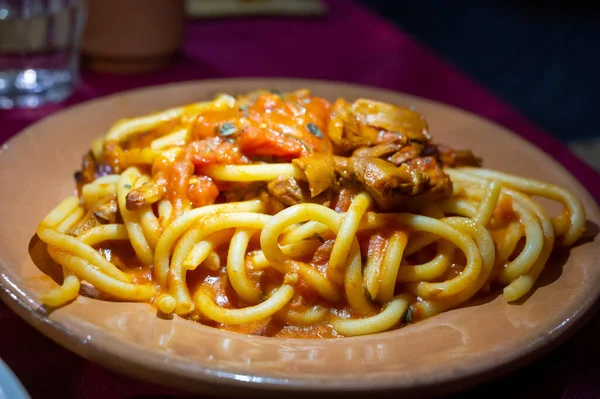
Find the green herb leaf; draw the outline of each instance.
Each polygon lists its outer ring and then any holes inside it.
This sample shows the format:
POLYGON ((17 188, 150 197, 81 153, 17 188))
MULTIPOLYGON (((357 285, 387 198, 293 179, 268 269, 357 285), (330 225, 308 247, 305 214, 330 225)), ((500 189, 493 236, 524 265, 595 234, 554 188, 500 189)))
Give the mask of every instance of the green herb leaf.
POLYGON ((283 98, 283 93, 280 91, 276 89, 272 89, 271 88, 270 93, 278 96, 283 98))
POLYGON ((124 184, 124 188, 129 189, 133 188, 132 187, 132 185, 130 184, 124 184))
POLYGON ((247 104, 239 107, 239 110, 243 112, 243 117, 246 118, 248 117, 248 111, 249 107, 247 104))
POLYGON ((222 136, 229 136, 234 134, 237 130, 237 128, 232 123, 228 122, 220 126, 219 130, 219 134, 222 136))
POLYGON ((412 307, 409 307, 405 314, 404 319, 405 324, 410 324, 412 321, 413 316, 412 311, 412 307))
POLYGON ((307 130, 313 135, 318 138, 323 138, 323 135, 319 128, 316 124, 312 123, 308 123, 306 126, 307 130))

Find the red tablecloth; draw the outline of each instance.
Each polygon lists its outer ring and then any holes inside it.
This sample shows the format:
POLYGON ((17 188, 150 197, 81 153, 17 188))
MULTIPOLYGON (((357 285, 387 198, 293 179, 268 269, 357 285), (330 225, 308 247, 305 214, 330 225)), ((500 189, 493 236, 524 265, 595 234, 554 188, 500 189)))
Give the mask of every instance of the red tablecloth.
MULTIPOLYGON (((452 104, 490 119, 518 133, 547 152, 568 169, 600 200, 600 176, 577 158, 562 144, 548 136, 491 93, 418 44, 409 36, 362 8, 346 0, 328 0, 329 12, 325 19, 257 19, 218 21, 191 21, 187 24, 184 51, 168 70, 150 74, 127 76, 116 76, 85 72, 79 89, 69 100, 62 104, 37 110, 0 112, 0 144, 29 124, 50 113, 76 103, 108 94, 137 87, 186 80, 245 76, 260 77, 297 77, 336 80, 377 86, 413 94, 452 104)), ((0 302, 0 356, 14 371, 33 397, 127 398, 167 394, 181 397, 186 394, 132 380, 106 370, 74 355, 45 338, 22 321, 0 302)), ((572 339, 548 356, 517 372, 469 393, 471 397, 521 394, 538 397, 592 398, 600 397, 600 369, 596 361, 600 356, 600 345, 595 337, 600 331, 600 316, 596 318, 572 339)))

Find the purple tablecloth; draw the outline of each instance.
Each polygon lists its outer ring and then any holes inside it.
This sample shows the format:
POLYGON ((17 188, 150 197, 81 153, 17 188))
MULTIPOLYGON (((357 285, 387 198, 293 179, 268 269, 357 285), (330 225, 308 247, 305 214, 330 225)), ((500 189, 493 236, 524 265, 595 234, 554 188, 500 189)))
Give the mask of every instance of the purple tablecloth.
MULTIPOLYGON (((186 28, 186 40, 182 54, 167 70, 150 74, 119 76, 101 74, 85 71, 79 90, 63 104, 36 110, 0 112, 0 144, 23 128, 42 117, 76 103, 119 91, 145 86, 187 80, 233 77, 296 77, 333 80, 372 85, 422 96, 457 106, 497 122, 536 144, 562 164, 584 184, 596 199, 600 201, 600 176, 577 158, 562 144, 548 136, 491 93, 415 42, 411 37, 360 7, 346 0, 328 0, 329 12, 325 19, 254 19, 219 21, 190 21, 186 28)), ((99 367, 59 347, 28 326, 0 302, 0 356, 14 371, 34 398, 41 397, 124 398, 162 394, 178 396, 185 394, 132 380, 99 367)), ((596 318, 572 339, 550 355, 519 371, 469 393, 472 397, 514 394, 518 392, 528 396, 578 398, 600 398, 600 386, 596 380, 600 372, 595 360, 600 357, 600 345, 595 337, 600 331, 600 316, 596 318)))

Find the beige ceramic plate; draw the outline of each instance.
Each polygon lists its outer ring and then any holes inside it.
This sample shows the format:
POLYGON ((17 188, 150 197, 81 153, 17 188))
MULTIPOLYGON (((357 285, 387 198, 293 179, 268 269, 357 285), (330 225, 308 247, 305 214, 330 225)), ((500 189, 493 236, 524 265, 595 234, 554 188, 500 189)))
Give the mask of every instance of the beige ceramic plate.
POLYGON ((0 296, 17 313, 47 336, 84 357, 120 372, 154 382, 202 392, 273 394, 287 390, 286 396, 309 391, 342 393, 346 396, 363 392, 398 390, 405 394, 444 391, 489 378, 529 360, 580 324, 600 292, 600 239, 594 235, 600 220, 599 208, 588 193, 560 166, 534 146, 496 125, 454 108, 402 94, 370 88, 324 82, 285 80, 225 80, 179 84, 118 94, 84 104, 54 115, 32 126, 10 141, 0 155, 0 186, 4 195, 0 214, 0 296), (471 148, 484 159, 486 167, 546 180, 567 187, 583 201, 591 228, 586 240, 569 252, 554 254, 533 294, 520 304, 508 304, 497 294, 458 310, 454 310, 404 329, 363 337, 333 340, 286 340, 229 333, 177 318, 171 320, 159 319, 151 305, 107 302, 82 297, 65 307, 48 314, 40 306, 35 294, 55 283, 40 270, 45 268, 43 250, 33 235, 38 221, 64 197, 73 193, 73 174, 94 137, 104 134, 115 120, 212 97, 219 92, 239 93, 259 88, 275 88, 283 91, 308 86, 318 95, 331 99, 366 97, 398 104, 413 104, 426 116, 436 141, 460 148, 471 148))

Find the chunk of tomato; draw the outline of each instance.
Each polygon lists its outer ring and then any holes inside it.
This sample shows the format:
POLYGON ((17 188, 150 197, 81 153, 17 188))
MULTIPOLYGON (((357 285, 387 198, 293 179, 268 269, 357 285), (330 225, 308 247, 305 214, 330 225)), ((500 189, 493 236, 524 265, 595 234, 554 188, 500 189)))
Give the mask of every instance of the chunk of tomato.
POLYGON ((268 128, 263 129, 253 126, 247 126, 241 133, 237 141, 239 147, 242 153, 247 156, 270 156, 280 158, 289 159, 298 158, 306 151, 305 147, 300 140, 292 136, 282 134, 274 131, 268 128))
POLYGON ((240 164, 248 162, 233 143, 225 141, 218 137, 208 139, 195 141, 189 144, 187 149, 190 159, 197 169, 212 164, 240 164))
POLYGON ((188 199, 190 200, 194 207, 199 207, 207 205, 210 205, 214 203, 219 194, 219 190, 216 185, 210 177, 204 176, 198 176, 197 180, 192 182, 189 187, 188 192, 188 199))

